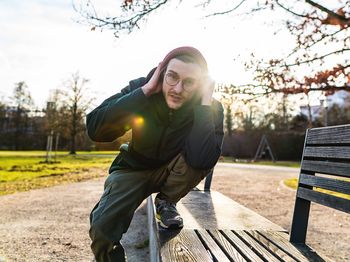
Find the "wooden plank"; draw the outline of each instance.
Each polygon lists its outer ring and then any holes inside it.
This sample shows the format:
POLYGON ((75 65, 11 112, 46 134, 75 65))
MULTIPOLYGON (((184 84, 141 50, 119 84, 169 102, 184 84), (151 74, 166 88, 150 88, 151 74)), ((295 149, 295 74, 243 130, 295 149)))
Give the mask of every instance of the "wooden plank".
POLYGON ((237 231, 232 232, 237 235, 242 241, 246 242, 246 244, 250 246, 251 250, 252 248, 256 254, 259 254, 259 257, 263 257, 266 261, 272 261, 279 262, 280 260, 281 259, 277 259, 268 249, 266 249, 264 245, 263 245, 258 241, 257 241, 244 231, 239 230, 237 231))
POLYGON ((217 230, 209 230, 208 232, 215 241, 226 254, 230 259, 230 260, 238 262, 246 262, 247 260, 246 258, 242 256, 230 242, 217 230))
POLYGON ((256 231, 246 231, 247 235, 248 234, 257 241, 261 243, 261 245, 262 245, 272 253, 279 257, 281 261, 291 262, 295 262, 296 260, 283 250, 279 248, 280 247, 275 244, 270 240, 264 237, 256 231))
POLYGON ((306 144, 350 144, 350 125, 342 125, 340 126, 325 127, 319 128, 313 128, 308 130, 306 141, 306 144))
POLYGON ((350 200, 319 192, 305 188, 301 187, 298 187, 297 193, 297 197, 301 198, 324 205, 329 207, 334 208, 347 213, 350 213, 350 200))
POLYGON ((304 256, 308 258, 308 261, 317 262, 330 262, 335 261, 327 257, 323 254, 319 255, 321 254, 317 252, 308 246, 304 244, 294 244, 293 242, 293 244, 304 256))
POLYGON ((217 244, 214 240, 208 233, 206 230, 201 229, 196 231, 202 241, 206 247, 206 248, 210 250, 210 252, 214 258, 218 261, 226 262, 230 261, 225 254, 217 244))
POLYGON ((167 262, 179 262, 186 261, 186 262, 190 261, 197 262, 195 261, 202 262, 213 262, 212 258, 207 251, 194 231, 195 230, 184 230, 179 231, 174 237, 167 239, 167 241, 162 241, 161 251, 162 257, 162 261, 167 262))
POLYGON ((244 230, 268 230, 285 231, 283 228, 231 199, 220 193, 215 191, 208 192, 198 191, 191 191, 177 204, 177 208, 184 220, 184 229, 210 229, 214 228, 221 229, 244 230))
POLYGON ((313 172, 326 174, 335 175, 346 177, 350 177, 350 163, 346 163, 327 161, 321 161, 303 160, 301 166, 301 170, 307 171, 311 171, 313 172))
POLYGON ((260 233, 263 233, 267 237, 271 238, 279 244, 284 245, 288 248, 289 245, 289 251, 293 252, 293 256, 298 256, 298 261, 304 261, 305 258, 308 261, 322 262, 329 261, 334 261, 323 255, 321 256, 316 252, 308 246, 304 244, 298 244, 290 243, 288 240, 288 236, 289 235, 284 232, 278 232, 267 231, 263 232, 260 233))
POLYGON ((248 258, 249 261, 265 261, 255 253, 251 248, 249 244, 248 245, 244 242, 235 234, 232 231, 228 230, 223 230, 222 232, 223 234, 228 240, 232 245, 236 246, 236 248, 240 250, 240 253, 242 253, 244 257, 248 258))
POLYGON ((299 178, 299 182, 300 184, 312 186, 321 188, 337 192, 346 194, 350 194, 350 182, 337 179, 334 179, 305 174, 301 173, 299 178))
POLYGON ((309 261, 303 254, 303 253, 298 250, 295 246, 288 241, 287 236, 289 236, 285 233, 268 231, 258 231, 259 235, 260 234, 267 239, 268 239, 276 245, 285 252, 287 253, 296 260, 298 261, 305 262, 309 261))
POLYGON ((160 260, 160 244, 158 232, 158 226, 155 217, 155 211, 152 197, 150 195, 147 199, 147 213, 148 219, 149 239, 149 244, 150 260, 155 262, 159 262, 160 260))
POLYGON ((315 147, 307 146, 304 151, 304 157, 315 157, 320 158, 345 159, 350 159, 350 146, 335 146, 315 147))

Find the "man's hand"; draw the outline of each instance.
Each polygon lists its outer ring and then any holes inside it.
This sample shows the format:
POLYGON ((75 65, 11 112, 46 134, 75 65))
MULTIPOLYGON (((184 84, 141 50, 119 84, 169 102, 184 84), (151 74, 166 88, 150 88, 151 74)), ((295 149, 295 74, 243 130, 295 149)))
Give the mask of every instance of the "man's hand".
POLYGON ((211 105, 212 101, 212 97, 214 90, 215 85, 215 81, 210 78, 209 76, 205 76, 202 83, 202 91, 201 89, 202 96, 201 105, 211 105))
POLYGON ((148 97, 161 91, 162 87, 161 83, 159 83, 160 73, 161 63, 159 63, 159 64, 152 76, 150 80, 143 86, 141 88, 144 94, 148 97))

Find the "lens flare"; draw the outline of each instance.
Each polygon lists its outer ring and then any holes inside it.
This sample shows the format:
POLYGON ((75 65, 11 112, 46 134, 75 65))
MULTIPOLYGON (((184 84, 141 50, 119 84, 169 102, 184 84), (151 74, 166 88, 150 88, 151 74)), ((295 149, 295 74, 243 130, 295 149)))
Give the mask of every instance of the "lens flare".
POLYGON ((142 126, 144 123, 144 118, 142 117, 138 117, 134 118, 134 125, 137 126, 142 126))

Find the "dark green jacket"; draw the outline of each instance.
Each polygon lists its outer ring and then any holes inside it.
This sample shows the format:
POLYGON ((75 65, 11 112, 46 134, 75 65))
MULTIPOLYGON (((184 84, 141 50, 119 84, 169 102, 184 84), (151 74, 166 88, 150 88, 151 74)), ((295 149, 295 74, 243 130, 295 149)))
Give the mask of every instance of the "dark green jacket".
POLYGON ((149 79, 141 78, 129 82, 121 92, 107 99, 99 106, 87 115, 87 131, 90 138, 97 142, 110 142, 121 136, 128 130, 132 128, 132 140, 127 151, 121 151, 111 165, 110 172, 119 169, 129 168, 136 169, 151 169, 159 167, 169 161, 179 153, 183 154, 187 163, 195 169, 210 169, 215 165, 221 153, 221 148, 223 137, 223 106, 215 99, 210 107, 201 105, 196 97, 177 110, 169 109, 162 93, 146 97, 141 88, 149 79))

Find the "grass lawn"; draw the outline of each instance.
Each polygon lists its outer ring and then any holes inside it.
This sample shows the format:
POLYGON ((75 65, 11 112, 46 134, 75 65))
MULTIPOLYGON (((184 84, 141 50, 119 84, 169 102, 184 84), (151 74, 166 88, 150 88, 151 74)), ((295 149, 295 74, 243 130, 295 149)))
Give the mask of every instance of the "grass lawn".
POLYGON ((300 168, 300 162, 292 161, 278 161, 274 162, 270 161, 262 161, 252 162, 249 160, 238 160, 234 159, 231 157, 220 157, 220 158, 219 162, 236 163, 245 164, 264 165, 278 166, 293 167, 300 168))
MULTIPOLYGON (((94 151, 90 152, 84 151, 79 152, 74 156, 68 154, 68 152, 57 152, 56 158, 50 158, 54 162, 48 163, 45 162, 46 158, 46 151, 0 151, 0 195, 8 194, 38 188, 47 187, 59 184, 82 181, 101 176, 106 176, 108 168, 118 152, 106 151, 94 151), (104 170, 106 172, 91 172, 92 169, 104 170)), ((299 167, 299 163, 293 162, 256 162, 252 164, 299 167)), ((235 162, 230 158, 221 158, 221 162, 235 162)))
MULTIPOLYGON (((74 156, 68 154, 68 152, 57 152, 56 162, 46 163, 46 151, 0 151, 0 195, 1 195, 38 188, 47 187, 63 183, 74 182, 86 180, 100 176, 101 172, 85 172, 92 169, 100 169, 107 170, 115 156, 119 152, 79 152, 74 156)), ((102 173, 106 175, 107 171, 102 173)))

